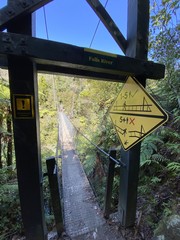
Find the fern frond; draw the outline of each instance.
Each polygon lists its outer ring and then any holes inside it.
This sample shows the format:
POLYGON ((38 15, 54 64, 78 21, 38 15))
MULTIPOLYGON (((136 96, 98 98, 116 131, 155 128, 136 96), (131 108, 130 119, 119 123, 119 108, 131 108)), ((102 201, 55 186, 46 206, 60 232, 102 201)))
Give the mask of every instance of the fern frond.
POLYGON ((180 173, 180 163, 176 162, 172 162, 168 164, 167 167, 168 170, 171 171, 178 173, 180 173))
POLYGON ((91 155, 87 155, 84 162, 83 163, 86 174, 89 175, 93 172, 93 170, 95 167, 96 161, 95 160, 95 156, 91 155))
POLYGON ((152 155, 152 160, 154 161, 161 162, 168 161, 168 159, 162 155, 157 153, 152 155))

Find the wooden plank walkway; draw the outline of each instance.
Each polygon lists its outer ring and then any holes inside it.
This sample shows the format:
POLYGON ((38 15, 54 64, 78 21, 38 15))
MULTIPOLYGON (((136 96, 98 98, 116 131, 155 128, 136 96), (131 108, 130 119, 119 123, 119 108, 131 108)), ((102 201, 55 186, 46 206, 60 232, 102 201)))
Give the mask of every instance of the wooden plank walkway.
POLYGON ((64 113, 60 112, 61 130, 62 156, 62 177, 63 193, 64 215, 64 220, 65 228, 66 232, 71 239, 82 240, 88 239, 91 240, 95 239, 100 240, 114 240, 118 239, 121 240, 122 238, 113 232, 111 230, 105 220, 97 202, 94 195, 79 159, 75 151, 73 139, 73 128, 70 122, 64 113))

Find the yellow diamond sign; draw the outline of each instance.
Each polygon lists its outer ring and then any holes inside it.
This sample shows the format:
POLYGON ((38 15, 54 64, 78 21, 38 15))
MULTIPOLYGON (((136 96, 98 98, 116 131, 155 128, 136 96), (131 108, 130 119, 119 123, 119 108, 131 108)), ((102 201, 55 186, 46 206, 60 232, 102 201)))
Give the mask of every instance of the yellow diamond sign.
POLYGON ((128 150, 168 120, 168 116, 166 113, 158 104, 147 92, 145 89, 135 78, 129 77, 126 82, 123 86, 117 98, 113 104, 109 112, 113 123, 120 140, 124 149, 128 150))

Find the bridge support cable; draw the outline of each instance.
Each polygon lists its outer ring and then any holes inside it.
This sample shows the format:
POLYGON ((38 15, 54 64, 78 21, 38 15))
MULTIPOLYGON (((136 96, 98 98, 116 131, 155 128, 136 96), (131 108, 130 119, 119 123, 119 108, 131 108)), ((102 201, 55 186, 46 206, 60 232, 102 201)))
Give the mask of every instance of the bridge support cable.
POLYGON ((56 160, 61 157, 61 153, 58 152, 62 149, 62 143, 60 134, 61 132, 60 128, 60 124, 59 123, 57 128, 58 128, 57 145, 56 146, 56 160))
MULTIPOLYGON (((95 37, 101 21, 99 18, 98 23, 97 25, 94 33, 92 39, 90 43, 89 48, 91 48, 93 42, 95 37)), ((106 0, 106 2, 104 6, 104 8, 105 10, 108 3, 108 0, 106 0)))
POLYGON ((101 148, 94 143, 88 138, 78 129, 73 125, 77 132, 80 134, 92 145, 100 152, 104 154, 106 156, 111 160, 117 164, 118 166, 122 167, 126 167, 126 164, 124 163, 119 159, 118 160, 114 158, 108 153, 106 152, 101 148))

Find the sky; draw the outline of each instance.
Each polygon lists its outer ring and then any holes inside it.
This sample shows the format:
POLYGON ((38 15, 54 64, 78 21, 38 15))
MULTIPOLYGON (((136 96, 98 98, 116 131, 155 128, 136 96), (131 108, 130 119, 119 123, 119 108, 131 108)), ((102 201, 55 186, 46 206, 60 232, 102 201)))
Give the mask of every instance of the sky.
MULTIPOLYGON (((45 5, 44 10, 43 7, 36 11, 36 37, 47 39, 47 33, 49 40, 70 44, 82 47, 89 47, 97 26, 99 19, 90 6, 85 0, 53 0, 53 1, 45 5), (47 31, 46 30, 45 17, 46 15, 47 27, 47 31)), ((91 48, 102 51, 104 51, 122 55, 122 51, 117 44, 101 21, 92 44, 91 48)), ((108 0, 106 8, 111 17, 119 28, 122 33, 126 38, 127 14, 127 0, 108 0)), ((0 8, 7 4, 7 0, 0 0, 0 8)), ((100 1, 104 7, 107 0, 100 0, 100 1)))
MULTIPOLYGON (((92 9, 86 1, 87 0, 54 0, 54 1, 46 5, 45 8, 48 30, 49 39, 62 42, 84 47, 89 47, 96 28, 98 23, 99 19, 92 9)), ((124 35, 126 35, 127 9, 126 0, 109 0, 106 9, 124 35)), ((107 30, 101 22, 91 47, 95 49, 107 51, 107 52, 120 53, 120 49, 107 30)), ((40 37, 46 36, 45 26, 44 19, 44 12, 42 8, 37 11, 37 36, 40 37)), ((103 6, 107 0, 103 0, 101 2, 103 6)))

